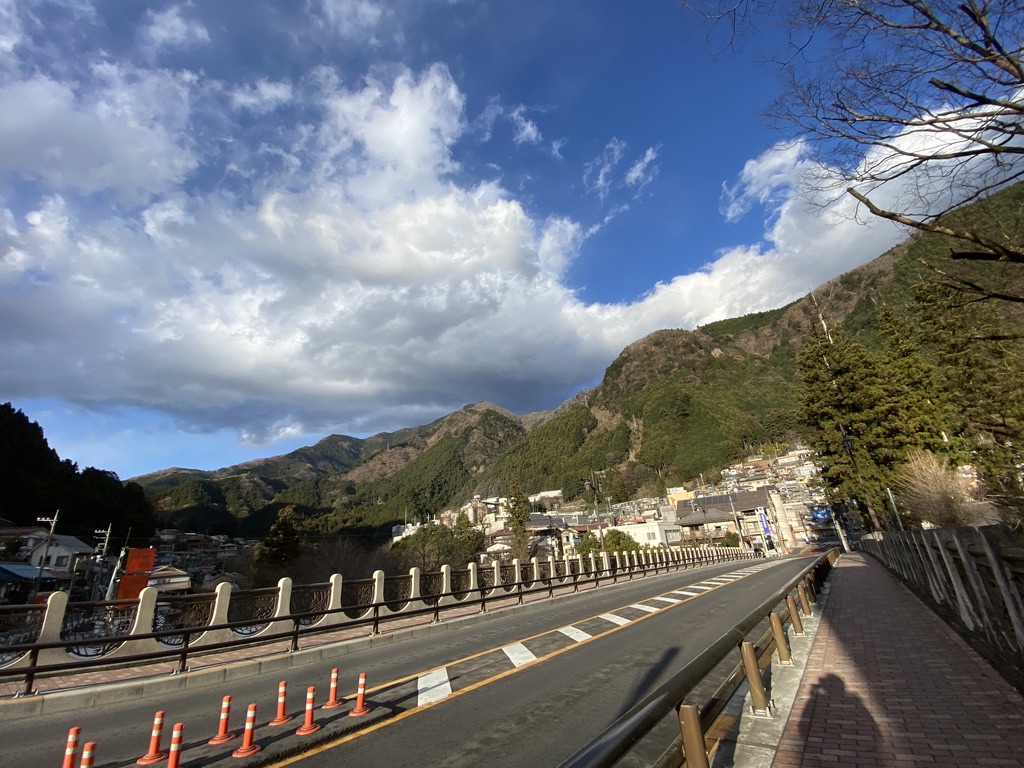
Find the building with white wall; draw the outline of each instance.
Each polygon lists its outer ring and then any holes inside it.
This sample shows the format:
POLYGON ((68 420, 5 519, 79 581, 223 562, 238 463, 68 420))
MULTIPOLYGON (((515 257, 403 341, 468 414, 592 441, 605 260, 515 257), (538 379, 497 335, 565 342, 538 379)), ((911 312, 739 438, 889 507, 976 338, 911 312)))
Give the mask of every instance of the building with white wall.
POLYGON ((612 526, 605 529, 606 531, 617 530, 627 534, 642 546, 658 547, 663 546, 679 546, 682 540, 682 529, 678 523, 663 521, 648 521, 641 523, 634 523, 612 526))

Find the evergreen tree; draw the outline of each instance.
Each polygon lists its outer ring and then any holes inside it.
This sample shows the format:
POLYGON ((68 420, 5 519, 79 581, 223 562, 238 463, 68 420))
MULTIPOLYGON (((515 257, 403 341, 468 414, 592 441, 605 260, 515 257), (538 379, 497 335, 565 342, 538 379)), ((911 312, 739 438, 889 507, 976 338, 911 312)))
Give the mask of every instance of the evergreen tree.
POLYGON ((405 536, 394 545, 393 550, 404 567, 418 567, 424 572, 438 572, 444 564, 456 569, 465 568, 483 550, 485 538, 482 531, 474 527, 464 513, 460 513, 452 526, 434 522, 424 524, 409 536, 405 536))
POLYGON ((460 568, 475 560, 477 555, 484 550, 485 538, 483 531, 475 527, 464 512, 460 512, 452 528, 452 547, 449 559, 453 568, 460 568))
POLYGON ((887 376, 888 396, 886 417, 897 420, 905 425, 903 432, 894 432, 892 440, 878 456, 887 466, 903 462, 911 449, 925 450, 935 454, 949 456, 960 462, 967 460, 968 452, 966 443, 960 435, 963 429, 963 420, 941 386, 939 373, 935 366, 925 361, 918 346, 913 343, 905 326, 888 306, 880 309, 881 331, 887 345, 880 361, 887 376))
POLYGON ((873 360, 863 346, 838 333, 823 331, 812 324, 799 359, 799 368, 803 385, 801 396, 804 419, 812 431, 811 444, 822 460, 822 479, 835 501, 847 497, 857 497, 866 502, 865 493, 857 479, 853 463, 856 459, 862 472, 869 468, 864 442, 855 439, 874 432, 869 427, 871 412, 877 399, 878 372, 873 360))
POLYGON ((1024 441, 1024 340, 1006 331, 1020 324, 1014 307, 970 298, 955 287, 933 282, 918 286, 915 295, 922 343, 933 356, 942 374, 940 382, 946 399, 960 411, 962 435, 970 449, 970 461, 978 468, 991 492, 1011 505, 1022 496, 1018 466, 1023 458, 1019 447, 1024 441))
POLYGON ((0 404, 0 515, 18 525, 31 525, 39 516, 52 517, 56 510, 61 510, 58 533, 75 535, 89 542, 95 530, 112 524, 114 537, 123 538, 131 529, 132 545, 149 541, 155 529, 152 507, 136 483, 123 484, 114 472, 88 467, 80 472, 73 461, 61 458, 48 444, 41 427, 10 403, 0 404))
MULTIPOLYGON (((641 545, 626 532, 615 529, 606 531, 603 535, 604 543, 604 551, 615 552, 638 551, 642 549, 641 545)), ((577 548, 577 553, 584 556, 600 553, 602 549, 600 535, 590 530, 584 536, 577 548)))
POLYGON ((835 502, 854 497, 863 504, 877 527, 883 508, 879 506, 898 469, 912 450, 924 450, 961 460, 966 455, 954 408, 934 366, 927 363, 891 311, 882 308, 881 327, 885 348, 878 354, 848 336, 840 327, 831 331, 812 325, 799 360, 804 419, 812 429, 812 444, 823 460, 822 477, 835 502))
POLYGON ((512 535, 512 540, 510 544, 512 558, 524 561, 530 558, 532 553, 528 527, 533 509, 529 501, 517 483, 511 487, 509 494, 509 512, 507 526, 512 535))
POLYGON ((259 569, 281 569, 296 561, 302 555, 303 539, 300 523, 293 506, 289 505, 280 510, 266 537, 254 547, 254 563, 259 569))

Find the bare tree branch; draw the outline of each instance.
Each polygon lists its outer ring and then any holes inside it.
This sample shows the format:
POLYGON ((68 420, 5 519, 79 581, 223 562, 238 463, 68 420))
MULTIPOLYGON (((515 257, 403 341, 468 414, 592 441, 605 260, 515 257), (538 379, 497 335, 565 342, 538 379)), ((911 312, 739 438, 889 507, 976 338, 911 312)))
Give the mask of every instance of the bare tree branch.
POLYGON ((1024 263, 1024 249, 1009 247, 973 230, 950 227, 934 222, 918 220, 877 206, 867 197, 851 187, 846 191, 861 203, 875 216, 909 226, 920 231, 944 235, 976 244, 989 249, 995 258, 987 258, 984 260, 1001 261, 1016 263, 1024 263))
MULTIPOLYGON (((1024 177, 1024 9, 1019 0, 790 0, 683 0, 683 6, 704 8, 704 18, 727 23, 729 34, 756 33, 760 23, 782 25, 788 32, 788 45, 767 53, 781 68, 787 88, 769 112, 777 123, 797 128, 822 172, 808 186, 821 199, 846 190, 873 215, 922 231, 945 235, 976 246, 959 252, 968 260, 1024 263, 1024 237, 997 238, 976 223, 945 216, 963 203, 978 200, 1024 177)), ((752 44, 779 39, 777 35, 750 37, 752 44)))

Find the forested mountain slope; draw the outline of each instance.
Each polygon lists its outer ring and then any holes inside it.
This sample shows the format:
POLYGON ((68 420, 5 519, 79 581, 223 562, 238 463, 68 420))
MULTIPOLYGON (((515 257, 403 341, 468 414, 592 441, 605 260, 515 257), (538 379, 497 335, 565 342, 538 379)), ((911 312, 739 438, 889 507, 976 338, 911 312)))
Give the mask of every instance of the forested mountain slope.
MULTIPOLYGON (((207 526, 256 533, 264 529, 280 508, 291 503, 325 532, 374 529, 467 501, 472 494, 495 495, 516 487, 527 493, 560 487, 568 499, 598 492, 615 500, 657 493, 664 487, 710 475, 759 444, 808 437, 809 428, 800 411, 799 353, 811 329, 840 328, 870 348, 881 348, 883 315, 904 329, 934 366, 955 366, 942 375, 953 382, 966 365, 953 359, 934 332, 946 321, 948 337, 960 328, 965 337, 957 346, 978 356, 967 368, 994 362, 1021 370, 1015 347, 984 348, 972 342, 975 290, 1014 291, 1017 274, 990 264, 949 260, 950 241, 937 235, 916 235, 880 257, 821 286, 810 295, 777 310, 717 322, 692 330, 660 330, 628 346, 608 367, 599 385, 574 397, 554 411, 519 417, 488 402, 470 406, 427 425, 362 439, 334 435, 291 454, 213 472, 174 470, 138 478, 166 521, 185 526, 205 520, 207 526)), ((1019 239, 1024 186, 1018 185, 951 215, 980 218, 1005 237, 1019 239)), ((989 326, 1010 337, 1021 329, 1021 303, 985 301, 989 326)))

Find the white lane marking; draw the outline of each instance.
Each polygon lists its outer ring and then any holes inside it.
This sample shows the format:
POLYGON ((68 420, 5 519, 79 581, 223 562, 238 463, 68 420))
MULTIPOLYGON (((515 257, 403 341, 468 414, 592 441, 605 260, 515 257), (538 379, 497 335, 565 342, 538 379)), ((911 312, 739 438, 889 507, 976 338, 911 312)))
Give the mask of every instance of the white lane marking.
POLYGON ((452 693, 451 685, 446 667, 418 676, 418 706, 424 706, 430 703, 444 699, 452 693))
POLYGON ((621 626, 630 623, 630 620, 616 615, 611 613, 601 614, 600 617, 606 620, 621 626))
POLYGON ((675 590, 672 594, 677 594, 689 596, 697 596, 702 593, 683 590, 675 590))
POLYGON ((650 613, 656 612, 661 609, 656 607, 644 605, 645 604, 636 603, 638 604, 631 604, 629 607, 650 613))
POLYGON ((577 642, 581 642, 589 639, 593 636, 573 626, 568 626, 559 628, 558 631, 577 642))
POLYGON ((707 586, 704 583, 691 585, 690 589, 695 589, 699 590, 706 591, 713 589, 716 585, 711 586, 707 586))
POLYGON ((661 596, 657 596, 650 599, 673 604, 676 604, 682 602, 678 599, 661 596))
POLYGON ((513 664, 514 666, 518 667, 536 660, 537 657, 521 643, 515 643, 508 646, 503 647, 502 650, 513 664))

